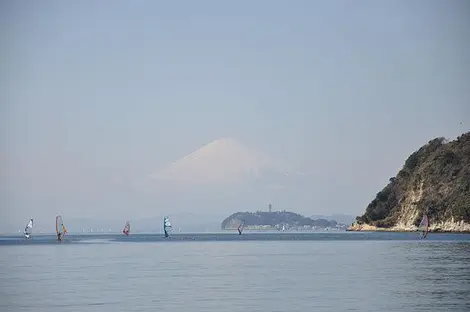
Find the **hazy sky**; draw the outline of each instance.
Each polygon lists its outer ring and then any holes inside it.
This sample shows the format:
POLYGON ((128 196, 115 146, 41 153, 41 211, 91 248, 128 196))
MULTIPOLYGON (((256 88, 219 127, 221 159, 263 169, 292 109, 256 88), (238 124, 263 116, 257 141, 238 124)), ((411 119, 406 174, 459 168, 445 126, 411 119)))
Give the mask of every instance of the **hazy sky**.
POLYGON ((59 212, 68 217, 142 217, 186 211, 231 213, 235 209, 223 201, 231 198, 193 200, 190 194, 176 191, 163 199, 138 189, 139 181, 155 170, 218 138, 231 136, 281 158, 304 171, 314 172, 314 178, 291 194, 249 194, 245 199, 249 210, 263 209, 274 198, 278 207, 305 213, 341 213, 360 214, 375 195, 401 167, 409 154, 434 137, 441 136, 451 138, 470 130, 470 3, 466 1, 273 1, 44 1, 2 1, 0 5, 1 83, 1 174, 0 178, 1 222, 26 224, 28 217, 51 219, 59 212))

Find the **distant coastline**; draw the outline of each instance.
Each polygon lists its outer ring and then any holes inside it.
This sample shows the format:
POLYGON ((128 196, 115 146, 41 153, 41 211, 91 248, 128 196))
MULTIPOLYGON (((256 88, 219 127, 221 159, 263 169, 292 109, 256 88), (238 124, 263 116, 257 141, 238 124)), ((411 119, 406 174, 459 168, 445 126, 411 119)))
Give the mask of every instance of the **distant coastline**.
MULTIPOLYGON (((411 228, 395 227, 387 228, 372 226, 368 224, 359 224, 355 223, 348 227, 345 231, 360 232, 396 232, 407 233, 418 232, 418 228, 411 228)), ((460 223, 455 223, 453 227, 449 226, 443 227, 445 228, 440 228, 435 226, 430 228, 429 231, 431 233, 441 233, 446 234, 446 233, 450 234, 454 233, 455 234, 470 234, 470 228, 468 225, 460 223)))
POLYGON ((347 229, 347 225, 334 220, 318 219, 314 219, 303 216, 297 213, 285 211, 259 211, 255 212, 237 212, 224 219, 221 225, 221 230, 227 231, 230 230, 236 230, 243 221, 244 223, 244 230, 253 231, 289 231, 299 231, 308 232, 321 230, 334 231, 343 231, 347 229))

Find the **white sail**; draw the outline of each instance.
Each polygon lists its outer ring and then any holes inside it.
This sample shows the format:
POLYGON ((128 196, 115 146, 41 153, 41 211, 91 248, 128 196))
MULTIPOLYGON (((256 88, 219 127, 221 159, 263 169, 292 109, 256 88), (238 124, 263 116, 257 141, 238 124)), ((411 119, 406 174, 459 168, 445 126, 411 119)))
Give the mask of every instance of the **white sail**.
POLYGON ((421 238, 426 238, 427 235, 429 231, 429 225, 430 227, 429 220, 429 219, 426 213, 425 214, 424 212, 423 217, 418 227, 418 231, 422 232, 421 236, 423 237, 421 238))
POLYGON ((58 238, 59 241, 61 241, 63 237, 67 231, 67 230, 64 225, 62 218, 59 214, 57 217, 56 215, 56 231, 58 238))
POLYGON ((25 238, 29 238, 31 236, 33 227, 33 219, 30 219, 24 230, 24 234, 25 238))
POLYGON ((164 227, 165 237, 168 237, 169 236, 169 232, 172 230, 172 226, 170 221, 168 217, 165 216, 164 219, 164 227))

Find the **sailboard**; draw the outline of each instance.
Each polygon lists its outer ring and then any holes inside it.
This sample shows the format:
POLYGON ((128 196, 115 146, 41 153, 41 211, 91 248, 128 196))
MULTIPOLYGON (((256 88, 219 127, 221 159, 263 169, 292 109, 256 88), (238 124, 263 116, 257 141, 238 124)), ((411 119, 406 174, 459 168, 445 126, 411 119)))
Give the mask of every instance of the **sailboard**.
POLYGON ((30 219, 24 230, 24 234, 25 238, 29 238, 32 234, 33 224, 33 219, 30 219))
POLYGON ((127 236, 130 234, 130 222, 128 221, 126 221, 125 225, 122 232, 127 236))
POLYGON ((63 223, 62 217, 59 215, 57 216, 56 217, 56 230, 58 242, 59 240, 60 242, 67 231, 63 223))
POLYGON ((163 230, 164 228, 165 237, 169 237, 169 233, 172 229, 172 226, 170 221, 168 217, 165 216, 164 219, 164 225, 162 226, 164 226, 163 230))
POLYGON ((423 217, 418 227, 418 231, 422 232, 421 233, 421 238, 425 239, 429 232, 429 229, 430 225, 428 216, 426 212, 424 212, 423 215, 423 217))
POLYGON ((239 234, 240 235, 241 235, 245 225, 245 221, 243 220, 242 220, 237 230, 238 230, 239 234))

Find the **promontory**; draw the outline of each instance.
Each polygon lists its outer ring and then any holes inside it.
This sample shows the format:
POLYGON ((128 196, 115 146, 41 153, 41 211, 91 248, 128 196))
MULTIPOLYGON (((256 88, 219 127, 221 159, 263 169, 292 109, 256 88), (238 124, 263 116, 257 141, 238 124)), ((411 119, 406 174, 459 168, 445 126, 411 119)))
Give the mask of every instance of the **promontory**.
POLYGON ((391 177, 388 183, 368 205, 364 214, 357 217, 355 222, 349 227, 349 231, 415 231, 424 213, 427 213, 430 223, 430 232, 470 232, 470 131, 460 136, 455 140, 450 142, 443 138, 435 138, 410 155, 402 168, 395 177, 391 177))

